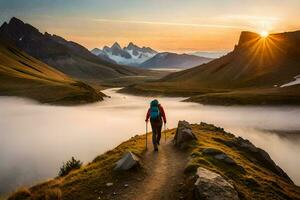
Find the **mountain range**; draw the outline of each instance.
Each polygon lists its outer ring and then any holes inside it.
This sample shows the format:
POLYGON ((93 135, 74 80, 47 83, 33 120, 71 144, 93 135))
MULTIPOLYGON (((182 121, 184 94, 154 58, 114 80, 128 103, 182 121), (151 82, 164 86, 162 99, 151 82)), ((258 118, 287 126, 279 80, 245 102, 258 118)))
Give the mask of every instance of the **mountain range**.
POLYGON ((167 68, 176 69, 185 69, 189 68, 206 63, 212 60, 212 58, 209 58, 200 56, 185 54, 180 54, 169 52, 164 52, 160 53, 153 49, 149 47, 140 47, 130 42, 127 46, 122 48, 116 41, 111 47, 105 46, 101 49, 95 47, 91 52, 96 55, 102 59, 112 63, 115 63, 125 65, 136 66, 144 68, 154 69, 158 68, 169 69, 167 68))
POLYGON ((195 52, 190 53, 188 54, 197 56, 210 58, 214 59, 219 58, 227 54, 229 52, 227 51, 197 51, 195 52))
POLYGON ((156 68, 160 68, 164 69, 168 68, 181 69, 185 69, 197 66, 206 63, 207 63, 214 59, 204 57, 194 56, 196 55, 180 54, 166 52, 162 52, 164 53, 159 53, 139 65, 141 67, 154 69, 156 68))
POLYGON ((93 49, 91 52, 99 57, 108 61, 114 62, 119 64, 136 66, 140 64, 157 54, 158 52, 154 50, 149 47, 140 47, 136 45, 131 42, 125 47, 122 48, 116 41, 111 47, 105 46, 101 49, 97 48, 93 49))
POLYGON ((47 32, 43 34, 37 29, 29 24, 27 24, 14 17, 7 23, 5 22, 0 28, 0 39, 7 42, 21 50, 53 67, 62 72, 74 78, 86 81, 91 81, 95 82, 107 79, 125 76, 138 75, 145 72, 139 69, 131 67, 122 66, 109 62, 94 55, 89 50, 77 43, 70 41, 68 41, 61 37, 56 35, 52 35, 47 32))

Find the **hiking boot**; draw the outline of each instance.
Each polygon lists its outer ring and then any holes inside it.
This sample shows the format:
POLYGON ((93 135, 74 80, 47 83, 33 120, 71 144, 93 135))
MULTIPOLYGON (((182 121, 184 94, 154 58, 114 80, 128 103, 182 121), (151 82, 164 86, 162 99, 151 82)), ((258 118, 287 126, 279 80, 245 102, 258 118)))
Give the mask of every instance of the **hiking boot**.
POLYGON ((158 151, 158 148, 155 148, 154 151, 158 151))

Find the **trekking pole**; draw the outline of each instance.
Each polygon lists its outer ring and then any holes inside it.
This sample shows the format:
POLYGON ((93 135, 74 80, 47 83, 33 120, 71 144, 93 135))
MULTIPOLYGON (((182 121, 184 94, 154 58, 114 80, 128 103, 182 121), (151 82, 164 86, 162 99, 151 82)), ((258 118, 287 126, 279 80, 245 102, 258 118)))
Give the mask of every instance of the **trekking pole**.
POLYGON ((146 121, 146 151, 147 149, 147 138, 148 126, 147 125, 148 123, 146 121))
POLYGON ((166 123, 164 123, 164 128, 165 140, 165 144, 166 142, 166 123))

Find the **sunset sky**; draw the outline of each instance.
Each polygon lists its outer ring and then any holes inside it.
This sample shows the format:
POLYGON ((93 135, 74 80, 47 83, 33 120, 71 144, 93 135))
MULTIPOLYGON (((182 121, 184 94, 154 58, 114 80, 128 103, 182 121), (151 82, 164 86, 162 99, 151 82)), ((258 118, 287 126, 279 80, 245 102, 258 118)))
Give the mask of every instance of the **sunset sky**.
POLYGON ((37 27, 40 31, 52 33, 65 37, 66 39, 75 41, 90 49, 106 45, 110 45, 117 41, 123 46, 131 41, 142 46, 150 46, 155 49, 161 51, 189 52, 194 51, 208 51, 231 50, 238 39, 239 35, 242 30, 248 30, 258 32, 266 30, 270 32, 280 32, 298 30, 300 29, 300 0, 294 0, 214 0, 125 0, 13 0, 0 0, 0 23, 7 21, 12 17, 15 16, 37 27))

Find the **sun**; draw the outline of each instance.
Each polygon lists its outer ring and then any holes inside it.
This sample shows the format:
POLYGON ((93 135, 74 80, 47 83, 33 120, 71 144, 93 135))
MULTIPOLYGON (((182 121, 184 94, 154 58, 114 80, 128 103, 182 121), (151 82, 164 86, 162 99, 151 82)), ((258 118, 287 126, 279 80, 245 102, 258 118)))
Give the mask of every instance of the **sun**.
POLYGON ((269 32, 265 30, 261 32, 260 31, 260 36, 263 38, 265 38, 269 36, 269 32))

